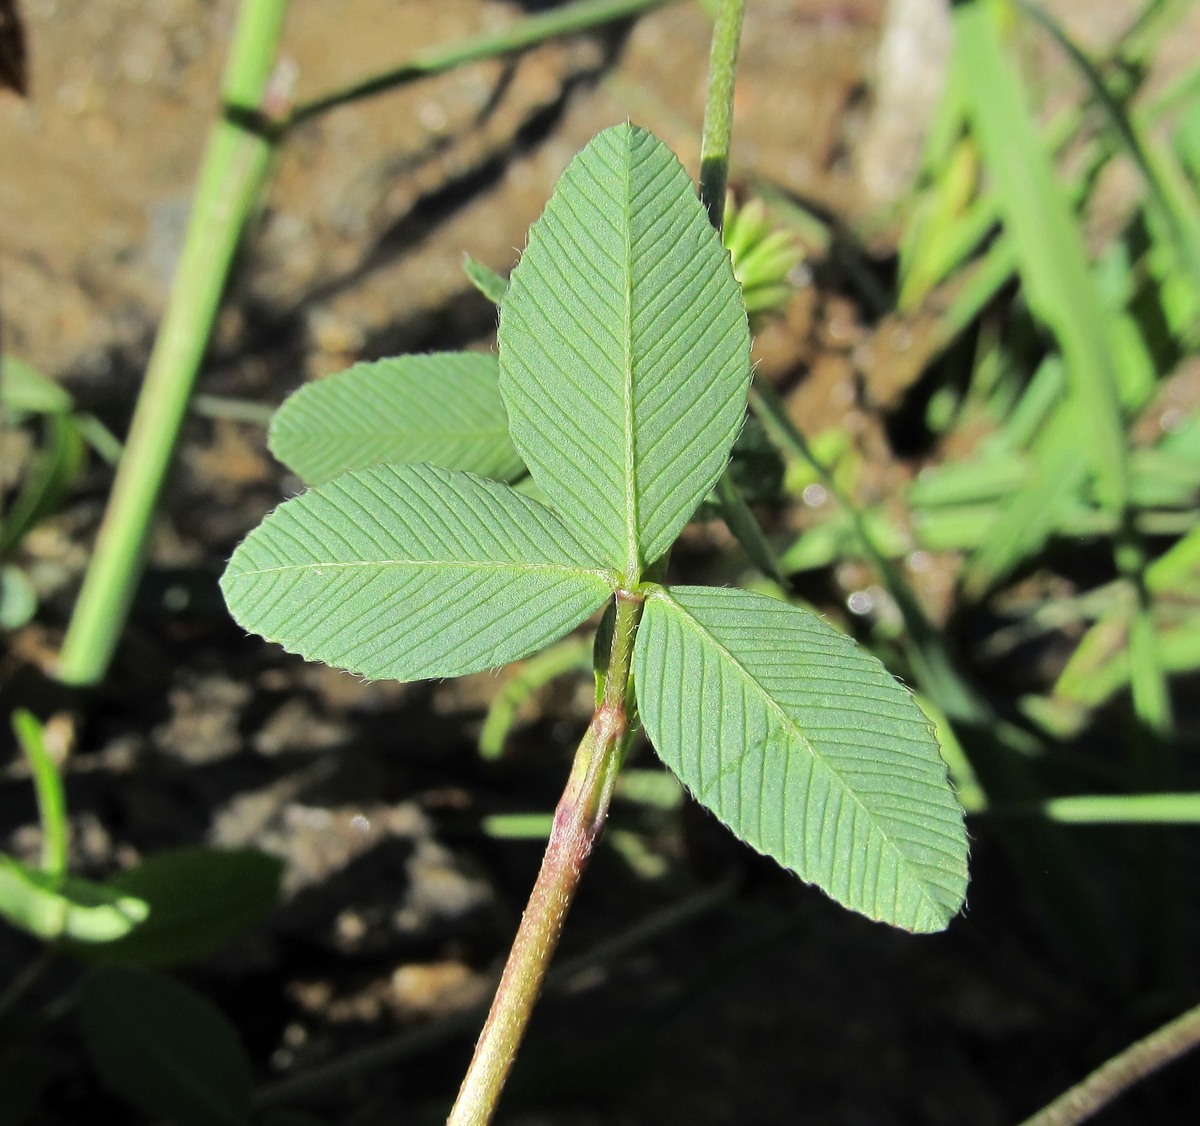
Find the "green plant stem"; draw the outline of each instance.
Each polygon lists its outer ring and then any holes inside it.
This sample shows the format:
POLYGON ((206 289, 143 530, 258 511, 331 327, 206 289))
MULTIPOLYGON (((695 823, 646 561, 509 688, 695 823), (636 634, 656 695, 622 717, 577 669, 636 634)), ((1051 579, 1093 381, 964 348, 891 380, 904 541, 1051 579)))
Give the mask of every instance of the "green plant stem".
POLYGON ((713 33, 701 151, 700 196, 714 228, 720 233, 722 229, 732 129, 734 88, 745 0, 721 0, 717 14, 713 33))
POLYGON ((1093 1116, 1135 1083, 1148 1076, 1200 1044, 1200 1005, 1198 1005, 1113 1057, 1077 1085, 1065 1092, 1050 1104, 1024 1122, 1021 1126, 1072 1126, 1093 1116))
POLYGON ((9 1013, 24 994, 35 984, 54 962, 57 952, 53 946, 47 945, 20 970, 12 977, 0 995, 0 1020, 9 1013))
POLYGON ((484 1126, 491 1121, 561 934, 564 921, 585 866, 605 821, 630 727, 627 700, 634 639, 642 608, 641 596, 624 591, 617 592, 614 625, 602 698, 576 753, 569 781, 555 812, 554 823, 543 861, 471 1062, 446 1126, 484 1126))
POLYGON ((60 882, 66 874, 68 862, 69 836, 65 797, 60 766, 51 755, 46 745, 44 727, 30 711, 21 708, 14 711, 11 720, 13 731, 29 764, 35 789, 43 838, 41 868, 60 882))
POLYGON ((586 31, 602 25, 642 14, 677 0, 580 0, 580 2, 524 19, 498 33, 466 39, 445 48, 424 53, 401 66, 297 105, 289 117, 287 124, 294 125, 337 107, 354 102, 469 63, 491 59, 525 50, 553 38, 586 31))
POLYGON ((68 628, 58 666, 59 680, 82 687, 96 683, 105 674, 130 606, 155 509, 239 239, 265 181, 274 143, 266 130, 249 131, 246 122, 261 119, 286 5, 285 0, 245 0, 240 10, 222 89, 225 111, 210 133, 184 244, 164 318, 158 332, 94 552, 68 628))

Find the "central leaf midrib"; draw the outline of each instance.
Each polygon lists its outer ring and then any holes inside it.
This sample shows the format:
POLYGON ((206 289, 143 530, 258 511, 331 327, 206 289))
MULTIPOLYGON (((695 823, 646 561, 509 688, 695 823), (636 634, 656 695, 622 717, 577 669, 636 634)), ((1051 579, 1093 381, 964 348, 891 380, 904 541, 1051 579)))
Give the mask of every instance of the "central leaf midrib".
POLYGON ((824 768, 840 785, 844 794, 865 813, 895 855, 899 864, 916 878, 922 889, 923 899, 937 907, 942 905, 924 888, 928 881, 925 876, 914 873, 913 865, 886 830, 879 823, 879 817, 863 801, 826 757, 818 753, 812 741, 798 728, 795 720, 786 712, 754 674, 743 665, 728 648, 716 639, 710 631, 683 606, 663 590, 656 596, 678 609, 683 617, 721 654, 725 656, 733 667, 756 691, 771 711, 783 720, 789 730, 793 732, 807 750, 814 762, 824 768))
POLYGON ((483 570, 487 569, 524 572, 554 572, 560 574, 602 579, 608 585, 616 587, 616 578, 609 570, 602 568, 582 568, 564 564, 444 559, 388 559, 299 563, 237 572, 234 577, 239 579, 290 572, 314 570, 318 571, 367 567, 385 568, 394 567, 412 567, 455 568, 483 570))
POLYGON ((634 422, 632 313, 633 291, 633 132, 627 128, 625 132, 626 139, 624 232, 625 254, 623 282, 624 310, 623 338, 624 354, 623 389, 623 416, 625 447, 626 555, 625 582, 632 585, 640 580, 640 567, 638 537, 638 487, 634 422))

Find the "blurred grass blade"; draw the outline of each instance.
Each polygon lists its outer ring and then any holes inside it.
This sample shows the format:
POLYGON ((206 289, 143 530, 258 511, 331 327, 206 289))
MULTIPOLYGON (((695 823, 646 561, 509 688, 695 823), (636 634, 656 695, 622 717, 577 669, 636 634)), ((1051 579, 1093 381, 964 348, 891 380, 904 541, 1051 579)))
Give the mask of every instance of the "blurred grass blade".
POLYGON ((65 796, 59 767, 46 745, 44 725, 27 709, 17 709, 12 716, 12 727, 17 740, 29 764, 37 798, 40 823, 43 836, 41 870, 56 881, 66 874, 68 855, 68 832, 65 796))
POLYGON ((7 415, 69 413, 74 407, 73 398, 64 388, 29 364, 8 353, 0 354, 0 406, 7 415))
MULTIPOLYGON (((1125 507, 1128 491, 1124 433, 1107 341, 1107 322, 1091 276, 1083 237, 1032 122, 1017 72, 1005 55, 998 24, 997 5, 986 0, 978 0, 955 8, 956 46, 966 78, 967 100, 972 126, 997 193, 997 203, 1008 235, 1012 238, 1029 307, 1053 331, 1066 360, 1068 397, 1077 405, 1073 415, 1086 440, 1080 444, 1078 432, 1071 443, 1082 446, 1103 507, 1117 513, 1125 507)), ((1037 512, 1029 512, 1028 519, 1039 519, 1037 512)))
POLYGON ((1140 172, 1148 189, 1147 206, 1160 229, 1160 243, 1181 273, 1187 276, 1195 295, 1192 305, 1200 305, 1200 202, 1185 182, 1166 165, 1170 158, 1168 151, 1148 144, 1139 121, 1127 112, 1111 91, 1099 69, 1049 13, 1029 0, 1015 0, 1017 6, 1045 29, 1064 51, 1085 79, 1095 99, 1104 111, 1121 146, 1140 172))
POLYGON ((765 575, 781 586, 787 585, 772 547, 758 523, 745 498, 727 470, 717 483, 716 492, 724 522, 745 551, 751 562, 765 575))
POLYGON ((935 735, 940 747, 942 757, 948 768, 950 780, 959 803, 968 815, 986 811, 989 805, 987 796, 963 747, 948 717, 926 695, 914 694, 917 704, 934 726, 935 735))
MULTIPOLYGON (((1130 618, 1127 612, 1103 619, 1092 628, 1077 648, 1055 687, 1055 698, 1095 709, 1131 683, 1131 658, 1128 634, 1130 618)), ((1171 628, 1161 628, 1156 631, 1153 658, 1164 673, 1183 674, 1200 670, 1200 634, 1189 623, 1171 628)))
POLYGON ((995 807, 991 812, 998 815, 1033 815, 1064 824, 1200 824, 1200 793, 1149 793, 1128 795, 1077 795, 1050 799, 1034 806, 1010 808, 995 807))
POLYGON ((500 758, 518 710, 536 691, 553 680, 572 671, 585 671, 589 668, 593 645, 588 638, 568 637, 523 662, 514 670, 514 674, 492 700, 479 735, 479 748, 481 756, 488 761, 500 758))
POLYGON ((1200 525, 1196 525, 1161 556, 1148 565, 1145 578, 1147 586, 1153 593, 1160 594, 1166 591, 1200 593, 1200 525))
POLYGON ((0 557, 12 551, 28 531, 45 517, 57 511, 81 468, 85 453, 84 442, 73 417, 67 414, 53 413, 45 417, 44 444, 36 453, 18 494, 9 511, 5 513, 0 533, 0 557))
POLYGON ((1086 456, 1077 443, 1080 427, 1077 409, 1060 409, 1033 447, 1030 471, 1024 483, 1012 493, 997 515, 993 516, 987 538, 969 560, 963 572, 963 587, 969 598, 981 598, 1001 580, 1009 575, 1025 560, 1038 552, 1061 523, 1064 509, 1085 483, 1087 471, 1086 456))
POLYGON ((80 686, 96 684, 105 675, 133 600, 152 521, 239 242, 268 175, 274 144, 268 131, 247 128, 246 114, 256 119, 269 87, 286 5, 282 0, 260 0, 240 6, 221 89, 222 106, 242 112, 223 112, 210 130, 167 306, 159 327, 97 540, 63 643, 56 674, 63 683, 80 686))
MULTIPOLYGON (((1131 693, 1135 713, 1140 725, 1140 732, 1146 737, 1157 742, 1170 736, 1174 723, 1170 697, 1153 622, 1149 600, 1143 584, 1135 580, 1138 599, 1130 624, 1129 664, 1131 693)), ((1164 758, 1166 747, 1158 746, 1153 749, 1168 778, 1173 774, 1164 758)))
POLYGON ((530 813, 505 813, 486 815, 481 819, 480 828, 484 835, 495 840, 535 840, 544 842, 549 838, 553 825, 553 813, 532 812, 530 813))

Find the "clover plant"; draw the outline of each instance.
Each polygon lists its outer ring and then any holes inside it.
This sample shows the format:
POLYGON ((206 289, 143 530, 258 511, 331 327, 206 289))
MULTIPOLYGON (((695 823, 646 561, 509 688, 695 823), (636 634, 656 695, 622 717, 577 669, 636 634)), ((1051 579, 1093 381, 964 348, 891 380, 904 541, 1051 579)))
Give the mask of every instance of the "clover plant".
POLYGON ((221 582, 231 610, 241 625, 304 656, 375 679, 460 676, 523 658, 570 632, 601 610, 597 705, 557 812, 545 860, 451 1123, 489 1120, 584 863, 603 822, 617 771, 639 721, 656 751, 692 794, 738 836, 856 912, 915 932, 942 930, 963 903, 967 874, 965 828, 930 726, 911 696, 877 660, 811 612, 775 598, 736 589, 664 584, 667 555, 679 534, 722 475, 743 421, 751 374, 748 317, 728 258, 682 165, 653 135, 628 123, 602 132, 570 163, 531 236, 501 302, 498 358, 483 354, 409 356, 356 367, 299 391, 279 411, 270 436, 275 453, 314 487, 270 513, 235 552, 221 582))

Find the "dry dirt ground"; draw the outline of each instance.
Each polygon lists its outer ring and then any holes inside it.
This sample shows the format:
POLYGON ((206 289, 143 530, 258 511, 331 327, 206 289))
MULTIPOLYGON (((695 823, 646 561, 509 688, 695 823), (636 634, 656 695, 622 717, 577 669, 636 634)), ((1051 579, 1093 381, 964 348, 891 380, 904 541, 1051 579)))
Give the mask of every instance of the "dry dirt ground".
MULTIPOLYGON (((156 850, 183 843, 254 844, 284 858, 286 903, 269 923, 234 949, 185 975, 221 1005, 242 1031, 264 1084, 451 1017, 486 993, 538 863, 538 844, 495 839, 480 829, 483 815, 551 809, 586 704, 570 684, 544 693, 523 717, 504 760, 484 764, 473 743, 496 676, 432 685, 368 684, 297 660, 235 629, 221 608, 214 578, 236 541, 292 487, 266 453, 262 426, 217 413, 189 420, 134 617, 103 689, 66 700, 37 671, 55 651, 110 480, 106 466, 91 465, 63 514, 28 538, 23 557, 44 599, 38 621, 9 640, 0 703, 69 708, 80 722, 69 787, 77 870, 100 876, 156 850)), ((624 932, 669 903, 720 888, 709 909, 617 959, 575 974, 541 1011, 501 1115, 502 1123, 723 1126, 961 1124, 1003 1126, 1024 1116, 1150 1022, 1128 1013, 1039 928, 984 831, 976 839, 970 911, 943 936, 917 940, 853 918, 738 847, 694 809, 635 822, 642 851, 603 847, 567 928, 566 957, 624 932)), ((695 168, 709 29, 698 7, 685 3, 611 32, 544 46, 516 60, 477 64, 334 113, 303 128, 281 151, 267 202, 240 257, 200 390, 272 406, 297 385, 355 360, 408 351, 492 345, 495 313, 461 275, 462 252, 507 272, 565 162, 598 129, 629 117, 654 129, 695 168)), ((24 0, 32 63, 30 99, 0 98, 0 287, 6 348, 59 380, 118 433, 123 433, 171 275, 234 12, 231 0, 24 0)), ((873 111, 882 0, 754 0, 747 20, 735 126, 736 182, 766 176, 846 223, 866 213, 863 183, 911 155, 911 136, 889 132, 873 111)), ((843 417, 866 448, 887 453, 878 409, 901 395, 885 338, 862 363, 869 317, 835 285, 806 291, 758 344, 760 365, 790 391, 792 411, 810 427, 843 417)), ((497 27, 540 5, 483 0, 305 0, 294 5, 285 40, 301 98, 395 64, 417 50, 497 27)), ((297 1102, 335 1123, 438 1122, 470 1050, 472 1030, 411 1048, 386 1067, 340 1080, 297 1102)), ((67 1039, 40 1123, 127 1121, 98 1089, 67 1039)), ((1186 1063, 1103 1119, 1110 1124, 1190 1121, 1181 1093, 1198 1089, 1196 1069, 1186 1063)), ((12 749, 5 749, 0 801, 3 846, 23 856, 36 851, 34 799, 12 749)), ((0 933, 0 981, 31 957, 32 945, 8 929, 0 933)), ((715 529, 695 537, 682 563, 710 573, 723 539, 715 529)))

